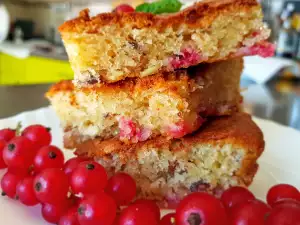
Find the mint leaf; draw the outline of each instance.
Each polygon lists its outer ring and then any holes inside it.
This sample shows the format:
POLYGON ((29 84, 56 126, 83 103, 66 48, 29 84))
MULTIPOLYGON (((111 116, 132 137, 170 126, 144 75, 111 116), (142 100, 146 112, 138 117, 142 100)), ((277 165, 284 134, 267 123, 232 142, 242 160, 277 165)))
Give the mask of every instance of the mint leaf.
POLYGON ((180 11, 182 4, 180 1, 176 0, 161 0, 151 3, 145 3, 140 5, 136 7, 136 11, 139 12, 144 12, 156 14, 169 13, 174 13, 180 11))
POLYGON ((144 3, 136 7, 135 11, 140 12, 153 13, 154 10, 150 8, 153 8, 153 4, 149 3, 144 3))

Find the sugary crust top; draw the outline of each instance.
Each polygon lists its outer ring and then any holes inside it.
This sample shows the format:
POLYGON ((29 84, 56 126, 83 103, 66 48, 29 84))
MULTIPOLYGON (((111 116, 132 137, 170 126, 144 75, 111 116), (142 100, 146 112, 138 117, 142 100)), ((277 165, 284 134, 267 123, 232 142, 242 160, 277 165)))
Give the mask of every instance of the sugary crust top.
POLYGON ((94 17, 90 17, 88 9, 83 10, 77 18, 67 21, 59 27, 61 33, 69 32, 82 33, 101 33, 101 27, 108 25, 116 24, 122 28, 124 25, 139 29, 147 27, 154 27, 159 30, 162 30, 167 27, 176 27, 184 24, 190 27, 206 28, 210 26, 211 22, 219 15, 232 12, 238 12, 247 11, 255 9, 259 9, 259 5, 256 0, 205 0, 197 3, 192 6, 175 14, 161 15, 156 15, 148 13, 135 12, 131 13, 117 13, 113 12, 100 14, 94 17))
POLYGON ((196 133, 177 140, 169 140, 165 137, 161 137, 144 142, 140 142, 135 144, 125 144, 116 139, 112 139, 103 141, 96 139, 87 141, 77 146, 77 154, 82 155, 87 155, 85 154, 102 157, 108 154, 119 154, 120 157, 126 157, 135 155, 139 151, 150 149, 162 149, 166 148, 175 151, 189 151, 193 146, 201 144, 210 144, 212 149, 213 149, 215 145, 230 144, 233 146, 244 149, 245 153, 250 156, 249 159, 255 159, 260 156, 264 149, 264 144, 263 133, 256 124, 252 121, 251 116, 245 113, 238 113, 231 116, 211 119, 199 129, 196 133))

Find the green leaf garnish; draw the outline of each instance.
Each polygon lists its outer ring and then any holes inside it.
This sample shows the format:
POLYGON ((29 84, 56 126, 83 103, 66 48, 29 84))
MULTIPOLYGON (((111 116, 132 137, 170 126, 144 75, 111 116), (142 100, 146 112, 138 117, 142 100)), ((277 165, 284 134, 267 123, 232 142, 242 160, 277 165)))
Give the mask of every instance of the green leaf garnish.
POLYGON ((180 11, 181 8, 183 4, 179 1, 177 0, 160 0, 155 2, 149 3, 145 3, 140 5, 136 7, 136 11, 139 12, 144 12, 156 14, 169 13, 174 13, 180 11))

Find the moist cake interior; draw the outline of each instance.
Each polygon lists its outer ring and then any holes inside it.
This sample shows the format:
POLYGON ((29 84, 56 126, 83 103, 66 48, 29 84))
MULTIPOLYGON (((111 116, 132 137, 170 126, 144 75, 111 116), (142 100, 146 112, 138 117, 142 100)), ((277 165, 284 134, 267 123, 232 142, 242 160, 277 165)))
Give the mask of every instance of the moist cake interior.
MULTIPOLYGON (((256 162, 248 168, 250 173, 242 176, 238 173, 242 167, 243 160, 246 158, 245 150, 237 146, 230 144, 223 143, 218 145, 204 144, 199 144, 194 146, 188 151, 177 151, 174 153, 172 149, 150 149, 145 152, 141 152, 137 155, 137 159, 130 160, 124 165, 118 156, 113 154, 109 157, 105 156, 103 160, 97 160, 107 168, 111 175, 118 171, 123 171, 133 176, 137 183, 139 196, 137 197, 158 200, 163 207, 170 207, 170 205, 175 204, 186 195, 192 192, 203 191, 209 192, 215 195, 220 195, 223 190, 235 185, 244 186, 248 186, 252 179, 253 175, 256 171, 257 166, 256 162)), ((180 146, 174 146, 174 148, 180 148, 180 146)))

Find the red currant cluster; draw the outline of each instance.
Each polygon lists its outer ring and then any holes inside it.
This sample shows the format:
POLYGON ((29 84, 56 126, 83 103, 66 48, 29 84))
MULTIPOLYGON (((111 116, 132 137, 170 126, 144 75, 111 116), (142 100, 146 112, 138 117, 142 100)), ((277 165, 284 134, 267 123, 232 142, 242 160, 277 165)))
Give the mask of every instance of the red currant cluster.
POLYGON ((182 200, 176 210, 176 213, 167 215, 162 219, 163 225, 229 225, 300 225, 300 192, 293 186, 285 184, 280 184, 272 187, 267 194, 267 204, 255 198, 255 197, 248 189, 241 187, 233 187, 225 191, 219 200, 209 194, 203 193, 194 193, 189 195, 182 200))
POLYGON ((57 147, 50 145, 52 139, 50 129, 40 125, 34 125, 27 127, 18 137, 15 130, 7 129, 0 130, 0 168, 3 169, 7 167, 7 171, 2 178, 1 183, 2 195, 18 200, 25 205, 30 206, 41 204, 42 208, 41 210, 43 218, 48 222, 61 225, 99 225, 126 224, 130 223, 135 220, 134 224, 144 224, 145 217, 149 218, 147 224, 158 224, 160 217, 160 210, 154 201, 146 200, 138 200, 131 204, 136 195, 136 184, 133 178, 125 173, 117 173, 108 179, 105 169, 99 164, 86 158, 80 157, 72 158, 65 162, 63 152, 57 147), (117 213, 122 205, 130 205, 117 217, 117 213))
POLYGON ((8 168, 1 181, 2 194, 19 201, 25 205, 30 206, 41 204, 43 217, 48 222, 60 225, 300 225, 300 193, 295 187, 285 184, 276 185, 270 189, 267 195, 267 203, 260 201, 248 190, 242 187, 233 187, 225 191, 219 200, 208 193, 193 193, 185 197, 179 204, 175 213, 169 213, 161 219, 160 210, 154 201, 142 199, 134 200, 136 196, 136 184, 133 178, 125 173, 117 173, 109 179, 104 168, 99 164, 86 158, 76 157, 64 162, 64 155, 60 149, 51 145, 51 134, 49 129, 40 125, 28 126, 18 137, 14 130, 8 129, 0 130, 0 168, 8 168))
POLYGON ((227 210, 229 217, 230 224, 235 225, 300 225, 300 192, 294 187, 290 185, 286 184, 280 184, 274 186, 268 191, 267 198, 267 204, 262 201, 255 199, 254 195, 248 190, 244 188, 240 187, 233 187, 225 191, 222 196, 221 200, 227 210))

